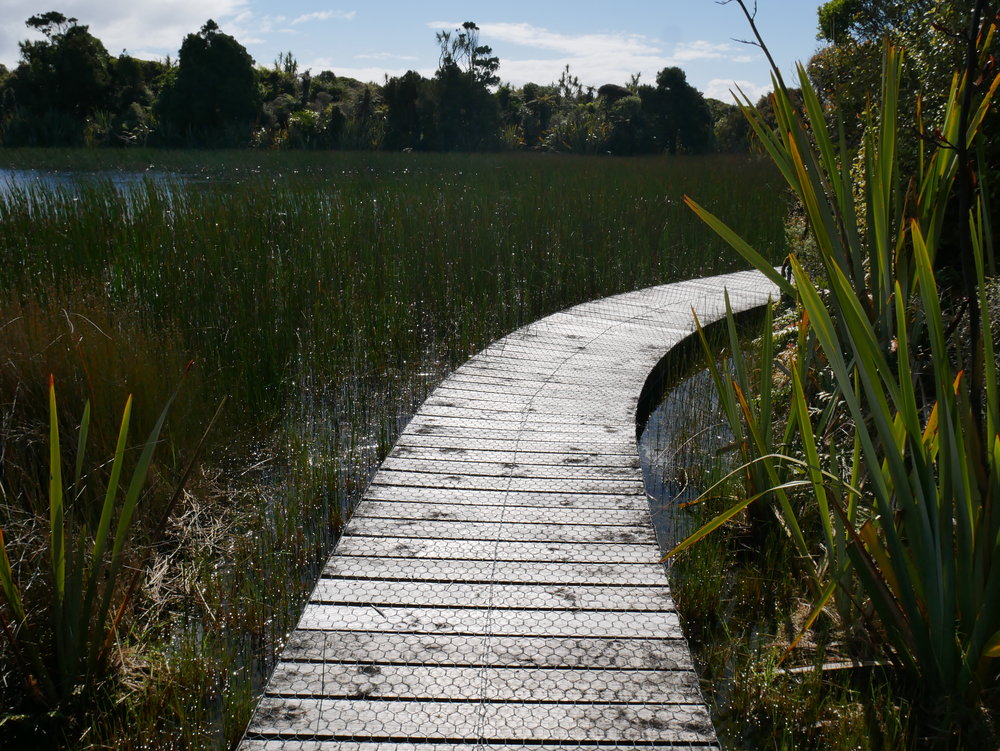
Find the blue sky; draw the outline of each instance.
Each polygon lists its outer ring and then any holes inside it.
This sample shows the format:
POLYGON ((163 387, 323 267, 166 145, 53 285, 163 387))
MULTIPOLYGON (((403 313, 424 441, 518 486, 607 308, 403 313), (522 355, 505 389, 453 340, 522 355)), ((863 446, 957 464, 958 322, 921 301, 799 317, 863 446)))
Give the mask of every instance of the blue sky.
MULTIPOLYGON (((30 37, 23 21, 31 15, 55 9, 88 25, 113 55, 124 50, 143 58, 175 57, 185 34, 196 31, 211 17, 226 31, 240 40, 259 64, 270 65, 281 51, 292 51, 303 69, 323 70, 376 82, 412 69, 431 76, 438 62, 434 33, 472 19, 481 27, 481 42, 491 45, 501 60, 500 78, 513 84, 554 82, 566 64, 583 84, 627 83, 632 74, 640 73, 642 82, 652 83, 658 70, 674 64, 686 71, 690 82, 705 94, 730 101, 729 92, 736 82, 753 98, 769 89, 768 67, 760 50, 733 40, 749 38, 750 31, 736 3, 722 5, 713 0, 618 0, 614 2, 511 0, 504 2, 406 2, 399 0, 333 0, 329 2, 310 0, 0 0, 0 61, 10 67, 18 61, 17 41, 30 37)), ((757 22, 780 67, 788 72, 797 60, 805 61, 816 49, 816 0, 758 0, 757 22)))

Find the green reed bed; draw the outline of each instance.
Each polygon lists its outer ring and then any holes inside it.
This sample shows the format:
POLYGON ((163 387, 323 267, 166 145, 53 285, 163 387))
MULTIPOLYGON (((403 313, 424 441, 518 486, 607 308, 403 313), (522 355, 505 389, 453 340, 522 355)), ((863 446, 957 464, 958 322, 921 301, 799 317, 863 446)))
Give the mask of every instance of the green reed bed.
MULTIPOLYGON (((692 193, 778 259, 782 254, 782 200, 774 170, 758 161, 728 157, 629 160, 515 156, 141 152, 101 153, 4 152, 0 167, 99 170, 96 182, 9 189, 0 206, 0 484, 0 520, 32 622, 45 626, 48 585, 46 575, 48 373, 55 374, 65 435, 72 435, 85 398, 93 403, 90 463, 111 457, 124 396, 134 392, 136 434, 147 433, 189 360, 197 361, 171 411, 132 532, 132 564, 146 566, 146 578, 119 636, 118 664, 108 683, 90 687, 77 706, 59 706, 44 720, 19 689, 21 681, 4 640, 5 712, 27 714, 4 730, 71 737, 76 747, 224 748, 240 736, 275 651, 294 620, 344 517, 413 410, 445 373, 492 340, 531 320, 584 300, 654 284, 737 268, 731 252, 680 203, 692 193), (228 398, 206 455, 163 535, 156 535, 155 521, 195 444, 223 396, 228 398), (115 177, 142 166, 148 177, 123 189, 115 177)), ((97 502, 85 494, 66 504, 70 525, 85 536, 97 502)), ((73 447, 63 440, 66 461, 73 462, 73 447)))

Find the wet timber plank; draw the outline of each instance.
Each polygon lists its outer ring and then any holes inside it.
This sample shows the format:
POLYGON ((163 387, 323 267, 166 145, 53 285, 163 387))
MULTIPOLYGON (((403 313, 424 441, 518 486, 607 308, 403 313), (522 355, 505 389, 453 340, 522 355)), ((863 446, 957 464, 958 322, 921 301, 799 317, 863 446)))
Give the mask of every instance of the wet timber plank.
POLYGON ((309 602, 299 623, 299 629, 365 631, 369 632, 400 631, 429 634, 472 634, 487 633, 498 636, 519 636, 653 638, 663 635, 665 630, 679 630, 679 621, 674 611, 581 610, 568 601, 564 609, 553 610, 505 608, 493 607, 487 602, 480 603, 483 607, 430 607, 423 605, 328 604, 309 602))
POLYGON ((410 445, 402 447, 398 446, 394 448, 392 457, 387 457, 386 462, 404 459, 429 460, 445 462, 456 461, 468 461, 480 463, 501 462, 505 463, 516 462, 532 465, 582 464, 595 467, 626 467, 637 470, 640 466, 638 457, 631 457, 627 453, 619 454, 592 452, 580 452, 573 454, 562 451, 546 451, 528 452, 515 445, 508 448, 491 448, 479 446, 472 448, 437 446, 410 445))
POLYGON ((668 727, 673 741, 705 744, 715 736, 708 713, 702 703, 608 704, 497 702, 491 704, 491 711, 484 712, 485 702, 392 701, 365 699, 327 699, 308 697, 289 698, 267 694, 258 708, 254 726, 261 737, 355 740, 364 737, 380 740, 413 739, 423 741, 437 741, 481 737, 516 743, 546 741, 558 744, 577 744, 596 738, 610 742, 627 741, 651 742, 661 738, 668 727))
POLYGON ((496 342, 456 370, 425 401, 374 478, 325 568, 276 668, 242 744, 243 751, 534 751, 572 748, 638 750, 718 747, 709 717, 702 702, 652 530, 635 443, 635 412, 643 385, 660 358, 692 330, 692 307, 704 323, 724 315, 723 288, 737 311, 761 305, 776 291, 760 274, 746 272, 658 287, 587 303, 542 319, 496 342))
POLYGON ((416 458, 411 455, 386 459, 382 465, 385 470, 451 474, 473 474, 483 476, 506 476, 551 478, 568 480, 583 479, 634 479, 635 467, 629 462, 623 461, 619 467, 607 466, 590 466, 586 462, 558 461, 527 462, 512 452, 508 454, 509 460, 505 461, 498 457, 490 458, 480 451, 478 460, 468 457, 442 459, 438 457, 430 458, 416 458))
POLYGON ((448 488, 406 487, 372 484, 365 495, 370 500, 403 501, 414 503, 429 503, 475 505, 503 505, 506 497, 507 506, 524 506, 593 509, 646 509, 648 505, 645 496, 618 497, 614 495, 597 493, 579 494, 562 492, 548 493, 521 491, 510 491, 506 494, 501 491, 448 488))
MULTIPOLYGON (((248 751, 501 751, 553 751, 566 748, 558 744, 534 743, 530 745, 512 743, 475 745, 463 743, 438 744, 431 742, 417 744, 378 741, 372 742, 355 742, 289 739, 275 740, 264 740, 248 739, 242 747, 248 751)), ((679 745, 645 744, 641 746, 610 742, 603 745, 586 744, 585 748, 589 751, 686 751, 715 748, 714 744, 708 745, 686 743, 679 745)))
MULTIPOLYGON (((247 740, 243 747, 248 751, 498 751, 551 751, 567 748, 561 745, 542 743, 534 743, 530 745, 511 743, 474 745, 459 743, 446 744, 426 743, 364 742, 366 743, 333 741, 288 739, 286 740, 247 740)), ((715 745, 707 745, 686 743, 682 745, 645 744, 641 746, 610 742, 603 745, 595 745, 591 743, 571 748, 585 748, 589 751, 692 751, 692 749, 713 749, 715 745)))

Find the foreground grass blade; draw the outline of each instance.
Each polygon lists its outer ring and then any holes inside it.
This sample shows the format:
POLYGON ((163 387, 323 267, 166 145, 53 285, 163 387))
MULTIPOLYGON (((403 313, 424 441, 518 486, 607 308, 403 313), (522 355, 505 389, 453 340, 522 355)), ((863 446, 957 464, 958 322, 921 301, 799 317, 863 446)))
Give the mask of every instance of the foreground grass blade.
POLYGON ((742 256, 748 260, 755 268, 763 273, 781 289, 782 293, 794 296, 795 291, 791 284, 774 268, 773 264, 766 259, 741 238, 720 219, 686 195, 684 201, 704 222, 714 230, 742 256))

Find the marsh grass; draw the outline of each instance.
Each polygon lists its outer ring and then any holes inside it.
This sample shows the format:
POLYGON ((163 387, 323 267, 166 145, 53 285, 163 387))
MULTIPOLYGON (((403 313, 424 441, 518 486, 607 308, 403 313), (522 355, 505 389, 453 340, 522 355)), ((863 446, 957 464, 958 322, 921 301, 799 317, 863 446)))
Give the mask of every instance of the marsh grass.
MULTIPOLYGON (((671 592, 699 674, 702 690, 723 749, 841 750, 862 751, 916 747, 917 737, 907 690, 889 672, 873 667, 827 670, 822 669, 845 658, 842 635, 833 619, 818 619, 807 637, 799 642, 793 659, 781 662, 789 645, 799 636, 809 612, 808 586, 783 531, 761 537, 760 524, 745 513, 669 561, 671 592)), ((736 475, 716 490, 714 501, 691 504, 702 492, 723 480, 738 464, 739 449, 697 339, 693 337, 670 353, 663 369, 661 398, 650 414, 640 440, 644 477, 661 548, 664 552, 729 506, 732 498, 743 497, 752 478, 736 475)), ((744 365, 759 362, 759 334, 766 323, 783 329, 786 317, 742 316, 737 323, 736 338, 744 365)), ((719 355, 717 371, 735 376, 730 350, 734 340, 722 322, 705 329, 708 348, 719 355)), ((760 378, 760 368, 748 368, 747 377, 760 378)))
MULTIPOLYGON (((44 399, 38 398, 49 371, 58 374, 65 405, 114 403, 128 390, 153 410, 189 358, 197 364, 169 420, 151 477, 150 508, 156 508, 191 450, 184 436, 199 435, 223 395, 230 398, 201 471, 161 539, 148 539, 149 520, 137 519, 136 543, 153 550, 147 581, 133 611, 122 667, 103 710, 81 724, 56 717, 44 730, 80 748, 224 748, 240 736, 271 665, 348 513, 405 422, 441 377, 498 336, 573 303, 649 285, 737 268, 721 242, 680 204, 683 193, 696 194, 762 247, 781 257, 783 203, 773 169, 757 161, 728 157, 626 160, 514 155, 502 156, 176 152, 6 152, 1 167, 88 170, 98 174, 53 188, 12 186, 0 202, 0 352, 0 453, 3 457, 0 526, 30 529, 38 508, 44 399), (121 190, 106 173, 148 168, 152 175, 121 190)), ((16 571, 31 607, 45 609, 47 588, 26 533, 16 571)), ((113 430, 93 429, 94 454, 108 456, 113 430)), ((5 711, 28 711, 10 674, 5 711)), ((82 517, 95 513, 85 497, 67 512, 82 517)), ((135 414, 136 431, 148 431, 153 415, 135 414)), ((19 726, 38 737, 38 717, 19 726)))

